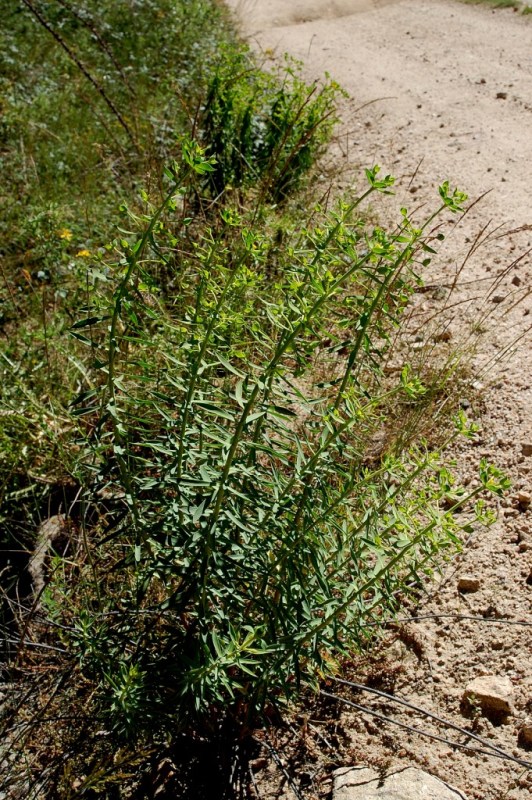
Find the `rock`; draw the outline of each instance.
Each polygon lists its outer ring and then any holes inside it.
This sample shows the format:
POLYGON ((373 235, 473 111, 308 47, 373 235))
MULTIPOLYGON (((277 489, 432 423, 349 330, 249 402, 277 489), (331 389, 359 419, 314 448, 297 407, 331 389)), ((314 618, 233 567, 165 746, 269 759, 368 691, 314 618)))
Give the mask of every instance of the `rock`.
POLYGON ((516 496, 517 501, 520 506, 526 508, 530 505, 532 501, 532 497, 529 492, 523 491, 519 491, 516 496))
POLYGON ((521 443, 521 449, 522 455, 527 457, 532 456, 532 442, 521 443))
POLYGON ((468 684, 463 695, 463 706, 465 710, 474 706, 479 706, 482 713, 490 719, 500 719, 512 713, 511 699, 513 692, 512 682, 506 676, 486 675, 475 679, 468 684))
POLYGON ((463 576, 458 579, 457 587, 459 592, 464 593, 473 593, 478 591, 480 587, 480 580, 471 576, 463 576))
POLYGON ((382 779, 381 775, 373 769, 362 767, 337 769, 334 776, 333 800, 467 800, 464 794, 424 771, 411 767, 405 769, 401 768, 382 779))
POLYGON ((492 302, 496 304, 499 304, 505 301, 505 296, 503 295, 494 295, 492 298, 492 302))
POLYGON ((507 99, 507 92, 501 91, 496 93, 496 99, 503 99, 503 100, 507 99))
POLYGON ((37 602, 44 589, 46 584, 45 575, 45 566, 46 558, 55 541, 68 529, 66 518, 62 515, 56 515, 44 520, 39 527, 36 537, 36 543, 34 551, 28 562, 27 569, 31 577, 33 586, 33 592, 37 599, 37 602))
POLYGON ((519 729, 518 736, 518 744, 522 747, 528 749, 532 749, 532 717, 523 722, 519 729))
POLYGON ((515 275, 512 279, 512 284, 518 287, 521 285, 521 278, 517 275, 515 275))

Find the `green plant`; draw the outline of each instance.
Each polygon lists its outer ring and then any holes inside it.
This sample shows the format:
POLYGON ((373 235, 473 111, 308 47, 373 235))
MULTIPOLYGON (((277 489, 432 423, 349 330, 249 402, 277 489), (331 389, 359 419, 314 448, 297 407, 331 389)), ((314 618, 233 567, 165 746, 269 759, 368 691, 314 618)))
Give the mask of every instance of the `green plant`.
POLYGON ((269 74, 251 64, 247 48, 240 51, 229 48, 224 52, 209 84, 205 101, 199 120, 202 138, 207 154, 215 157, 214 166, 208 181, 216 197, 229 188, 239 188, 259 184, 266 199, 276 202, 284 199, 297 188, 303 175, 307 174, 328 137, 335 120, 335 101, 340 89, 334 82, 309 86, 300 78, 300 66, 287 59, 283 68, 269 74))
MULTIPOLYGON (((251 716, 267 704, 296 696, 301 687, 336 667, 337 659, 370 639, 370 625, 383 622, 449 548, 457 548, 459 531, 470 524, 455 513, 487 491, 501 492, 505 480, 484 464, 479 482, 470 492, 455 486, 448 469, 422 445, 395 452, 393 444, 370 463, 367 453, 393 399, 423 395, 425 387, 407 366, 395 385, 384 381, 380 368, 390 336, 418 279, 414 266, 432 252, 430 229, 437 212, 458 210, 465 196, 442 185, 440 209, 418 229, 404 210, 397 231, 367 230, 356 210, 372 192, 388 192, 394 180, 368 169, 369 190, 355 200, 287 237, 275 281, 270 276, 271 239, 232 209, 221 209, 219 221, 190 241, 185 223, 178 234, 172 220, 194 175, 208 174, 214 165, 197 146, 187 144, 183 167, 168 171, 171 183, 165 202, 145 218, 142 234, 123 242, 110 306, 98 305, 98 278, 92 291, 93 305, 74 330, 85 329, 101 375, 99 386, 76 401, 78 415, 96 417, 94 438, 86 442, 84 469, 93 470, 96 487, 122 499, 104 545, 95 552, 103 593, 87 592, 88 614, 97 630, 96 647, 83 646, 84 670, 115 698, 107 708, 119 733, 138 731, 153 717, 183 724, 193 715, 206 720, 214 713, 251 716), (173 295, 160 302, 159 270, 172 253, 180 253, 173 295)), ((467 435, 469 428, 460 416, 456 430, 467 435)), ((69 647, 80 650, 77 636, 69 647)))

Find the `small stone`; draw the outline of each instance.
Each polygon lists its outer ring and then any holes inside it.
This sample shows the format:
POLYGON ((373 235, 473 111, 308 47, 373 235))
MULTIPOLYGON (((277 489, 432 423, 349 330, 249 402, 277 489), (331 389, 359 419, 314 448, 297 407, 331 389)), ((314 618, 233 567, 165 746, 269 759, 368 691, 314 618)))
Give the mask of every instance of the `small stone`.
POLYGON ((503 100, 507 99, 507 92, 506 92, 501 91, 496 93, 496 99, 501 99, 503 100))
POLYGON ((430 800, 467 800, 464 794, 424 771, 411 767, 400 769, 383 778, 377 771, 364 767, 337 769, 334 775, 333 800, 430 800))
POLYGON ((250 768, 255 772, 257 772, 264 769, 268 766, 269 762, 266 757, 259 757, 249 762, 250 768))
POLYGON ((517 275, 515 275, 512 279, 512 284, 518 287, 521 285, 521 278, 517 275))
POLYGON ((505 301, 505 296, 501 295, 494 295, 492 298, 492 302, 496 304, 499 304, 505 301))
POLYGON ((530 493, 525 491, 519 491, 516 496, 517 501, 519 505, 526 508, 530 505, 532 501, 532 497, 530 493))
POLYGON ((486 675, 475 679, 468 684, 463 695, 463 705, 465 710, 476 705, 488 719, 500 719, 512 713, 511 699, 513 692, 512 682, 506 676, 486 675))
POLYGON ((518 744, 522 747, 526 749, 532 749, 532 717, 523 722, 519 729, 518 736, 518 744))
POLYGON ((464 593, 472 593, 477 592, 480 588, 480 580, 471 576, 463 576, 458 579, 457 587, 459 592, 464 593))
POLYGON ((532 442, 521 443, 521 449, 522 455, 527 457, 532 456, 532 442))

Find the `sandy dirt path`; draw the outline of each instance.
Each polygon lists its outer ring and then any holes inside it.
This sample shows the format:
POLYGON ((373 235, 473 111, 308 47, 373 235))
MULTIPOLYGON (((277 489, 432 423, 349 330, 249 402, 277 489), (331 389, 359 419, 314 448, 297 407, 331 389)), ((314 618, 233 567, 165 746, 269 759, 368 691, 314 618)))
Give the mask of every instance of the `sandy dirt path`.
POLYGON ((493 13, 485 8, 435 0, 431 2, 378 0, 232 0, 228 3, 238 9, 246 33, 260 48, 288 52, 305 62, 307 71, 317 78, 328 72, 350 93, 356 105, 377 101, 371 111, 379 130, 369 132, 364 125, 371 117, 362 114, 353 121, 360 126, 359 136, 352 136, 352 144, 364 164, 373 159, 397 175, 410 173, 423 158, 417 181, 428 188, 446 178, 467 186, 471 197, 492 189, 488 207, 482 212, 516 224, 532 223, 532 27, 531 20, 509 11, 493 13))
MULTIPOLYGON (((490 310, 483 347, 473 363, 484 396, 467 409, 482 427, 476 442, 457 450, 458 470, 469 481, 482 455, 506 470, 515 484, 510 497, 501 500, 498 522, 489 531, 474 535, 463 553, 447 571, 434 596, 424 603, 420 613, 472 615, 532 623, 532 508, 527 499, 532 490, 532 343, 528 330, 531 323, 532 248, 532 17, 444 0, 229 0, 253 46, 266 54, 287 52, 304 62, 305 75, 312 80, 327 72, 349 92, 336 154, 343 166, 345 188, 360 179, 361 167, 377 163, 398 178, 397 194, 381 213, 395 219, 399 205, 435 207, 438 185, 445 179, 467 191, 472 199, 489 192, 460 223, 426 280, 442 286, 451 281, 480 230, 489 223, 487 241, 470 256, 462 274, 450 348, 486 310, 490 310), (472 577, 475 591, 459 592, 458 581, 472 577)), ((462 726, 470 725, 459 706, 468 681, 487 674, 511 680, 513 712, 504 725, 493 724, 481 714, 475 724, 478 733, 516 757, 532 761, 532 752, 523 745, 523 729, 532 716, 532 628, 468 621, 429 620, 409 627, 420 647, 398 641, 391 645, 390 658, 402 667, 393 690, 462 726)), ((531 796, 532 774, 506 762, 467 754, 394 729, 385 729, 355 715, 344 718, 358 761, 394 767, 417 764, 460 788, 470 800, 522 800, 531 796)), ((437 300, 420 299, 437 311, 437 300)))

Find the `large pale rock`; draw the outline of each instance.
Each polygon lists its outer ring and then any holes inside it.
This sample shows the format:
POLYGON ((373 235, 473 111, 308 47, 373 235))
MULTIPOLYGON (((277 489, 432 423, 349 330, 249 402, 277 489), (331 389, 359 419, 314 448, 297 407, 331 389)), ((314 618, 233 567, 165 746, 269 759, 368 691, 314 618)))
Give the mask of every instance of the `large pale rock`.
POLYGON ((505 676, 487 675, 476 678, 467 685, 463 696, 464 706, 478 705, 483 714, 489 718, 495 716, 500 716, 504 717, 512 712, 512 706, 511 702, 513 691, 513 687, 511 681, 505 676))
POLYGON ((467 800, 464 794, 424 771, 411 767, 400 769, 390 774, 383 779, 375 770, 363 767, 342 768, 335 772, 334 779, 333 800, 467 800))

